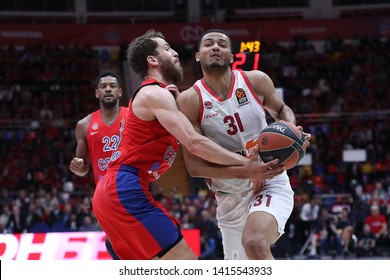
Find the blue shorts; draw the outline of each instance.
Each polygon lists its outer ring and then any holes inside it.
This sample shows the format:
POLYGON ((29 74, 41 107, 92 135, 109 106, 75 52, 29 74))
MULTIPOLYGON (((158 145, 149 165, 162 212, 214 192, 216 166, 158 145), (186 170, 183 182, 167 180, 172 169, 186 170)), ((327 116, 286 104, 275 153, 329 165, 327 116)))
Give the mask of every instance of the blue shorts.
POLYGON ((141 179, 138 175, 138 169, 131 167, 122 165, 117 169, 110 169, 98 183, 92 200, 93 210, 98 221, 110 241, 115 252, 118 257, 123 260, 144 260, 151 259, 157 256, 160 257, 168 251, 183 238, 180 229, 179 222, 167 212, 163 205, 155 200, 149 190, 149 182, 141 179))

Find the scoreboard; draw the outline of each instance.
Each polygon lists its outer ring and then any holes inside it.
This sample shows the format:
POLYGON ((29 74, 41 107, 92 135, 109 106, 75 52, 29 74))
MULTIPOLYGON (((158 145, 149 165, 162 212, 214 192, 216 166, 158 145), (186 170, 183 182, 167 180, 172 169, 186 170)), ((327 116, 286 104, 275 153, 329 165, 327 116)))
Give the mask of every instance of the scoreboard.
POLYGON ((259 40, 255 40, 253 41, 243 41, 233 42, 234 61, 232 65, 232 69, 241 69, 249 71, 250 70, 259 70, 260 54, 260 48, 261 44, 259 40))

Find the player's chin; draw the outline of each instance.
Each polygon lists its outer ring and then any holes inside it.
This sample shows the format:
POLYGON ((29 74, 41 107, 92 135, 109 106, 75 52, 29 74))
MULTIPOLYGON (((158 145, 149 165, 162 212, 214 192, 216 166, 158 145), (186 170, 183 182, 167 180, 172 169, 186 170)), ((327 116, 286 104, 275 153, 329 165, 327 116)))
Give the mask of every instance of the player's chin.
POLYGON ((114 97, 112 96, 106 96, 108 97, 104 97, 103 100, 105 103, 110 103, 114 101, 114 97))

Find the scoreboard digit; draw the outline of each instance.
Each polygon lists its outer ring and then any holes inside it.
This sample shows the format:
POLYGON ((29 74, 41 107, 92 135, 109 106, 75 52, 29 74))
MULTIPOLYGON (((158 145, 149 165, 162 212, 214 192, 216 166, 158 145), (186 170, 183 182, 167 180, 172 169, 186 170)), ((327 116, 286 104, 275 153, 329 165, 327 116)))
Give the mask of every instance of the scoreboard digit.
POLYGON ((232 65, 232 69, 255 70, 259 70, 260 54, 260 45, 261 45, 260 41, 256 40, 257 41, 249 41, 233 42, 233 50, 235 58, 232 65))

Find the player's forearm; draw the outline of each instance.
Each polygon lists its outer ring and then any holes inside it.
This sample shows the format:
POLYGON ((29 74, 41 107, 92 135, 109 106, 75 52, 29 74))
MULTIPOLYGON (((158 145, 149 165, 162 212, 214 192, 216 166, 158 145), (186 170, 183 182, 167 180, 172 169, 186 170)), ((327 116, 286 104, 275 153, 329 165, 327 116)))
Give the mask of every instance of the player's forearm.
POLYGON ((238 154, 229 151, 225 149, 203 136, 199 135, 201 137, 193 141, 192 145, 188 146, 187 145, 187 149, 194 155, 210 162, 222 165, 244 165, 250 160, 238 154))
POLYGON ((287 121, 292 123, 295 124, 296 124, 296 120, 295 115, 291 108, 289 106, 285 105, 284 105, 279 113, 277 114, 276 119, 281 120, 287 121))
POLYGON ((189 173, 192 177, 209 178, 216 178, 223 179, 238 178, 245 179, 250 178, 251 173, 248 170, 246 166, 228 166, 216 164, 199 159, 191 160, 187 159, 186 162, 187 169, 189 173))
POLYGON ((205 168, 193 170, 189 172, 192 177, 210 178, 229 179, 235 178, 242 179, 249 179, 249 178, 245 172, 245 167, 241 166, 224 166, 220 165, 218 166, 205 168))

